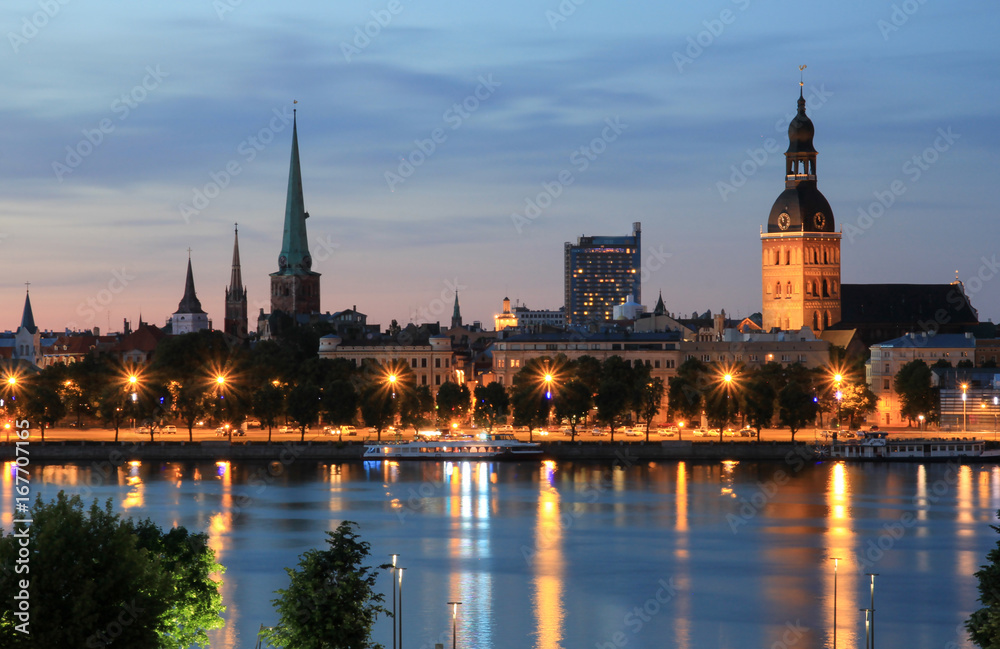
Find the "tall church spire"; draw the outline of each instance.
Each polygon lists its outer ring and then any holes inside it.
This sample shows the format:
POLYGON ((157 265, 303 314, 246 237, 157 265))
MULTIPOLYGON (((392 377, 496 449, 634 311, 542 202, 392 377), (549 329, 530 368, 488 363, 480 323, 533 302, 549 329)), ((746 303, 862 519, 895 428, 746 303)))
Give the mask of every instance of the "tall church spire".
POLYGON ((202 309, 200 302, 196 295, 191 261, 190 250, 189 251, 189 257, 187 266, 184 295, 179 303, 178 309, 176 313, 189 314, 194 314, 205 313, 202 309))
POLYGON ((455 294, 455 298, 452 317, 451 328, 457 328, 462 327, 462 317, 460 312, 459 299, 458 291, 456 290, 455 294))
POLYGON ((34 321, 29 292, 26 289, 26 294, 20 327, 29 333, 33 334, 37 332, 37 328, 34 321))
POLYGON ((286 202, 282 247, 279 257, 279 274, 303 274, 310 272, 312 260, 309 252, 305 220, 310 216, 304 209, 304 203, 297 133, 297 113, 293 111, 293 128, 291 153, 286 202))
POLYGON ((194 283, 190 249, 188 249, 189 257, 187 266, 184 295, 179 303, 177 311, 170 318, 171 334, 176 335, 194 332, 210 328, 210 324, 207 314, 202 308, 200 301, 197 297, 194 283))
POLYGON ((246 339, 248 330, 248 318, 247 293, 242 281, 238 237, 238 223, 235 227, 232 268, 230 286, 226 289, 225 300, 225 310, 224 329, 225 333, 240 339, 246 339))
POLYGON ((293 130, 283 235, 278 270, 271 274, 271 314, 279 312, 293 316, 320 312, 320 273, 311 270, 312 259, 309 253, 305 219, 309 216, 304 207, 304 203, 297 133, 297 113, 293 113, 293 130))

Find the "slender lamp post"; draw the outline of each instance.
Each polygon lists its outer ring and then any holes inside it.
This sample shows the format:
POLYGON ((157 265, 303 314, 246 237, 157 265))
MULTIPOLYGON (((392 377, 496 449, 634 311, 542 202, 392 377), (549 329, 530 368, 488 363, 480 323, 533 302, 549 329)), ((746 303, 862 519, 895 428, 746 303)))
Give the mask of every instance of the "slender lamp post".
POLYGON ((392 603, 393 607, 393 649, 397 649, 397 634, 396 636, 397 629, 396 606, 397 602, 396 585, 396 577, 395 573, 398 554, 391 554, 392 562, 392 566, 389 568, 392 575, 393 591, 392 603))
POLYGON ((457 649, 457 606, 462 604, 462 602, 448 602, 447 604, 453 607, 453 649, 457 649))
POLYGON ((997 418, 998 414, 997 409, 1000 404, 1000 397, 994 395, 993 399, 994 411, 994 442, 997 438, 997 418))
POLYGON ((834 596, 833 600, 834 606, 833 633, 833 649, 836 649, 837 641, 837 581, 839 557, 833 557, 834 565, 834 596))
POLYGON ((552 410, 552 383, 554 379, 553 375, 551 373, 547 373, 544 377, 546 388, 546 399, 550 401, 550 406, 548 415, 548 419, 551 426, 552 410))
POLYGON ((870 644, 870 632, 871 628, 870 617, 870 609, 864 608, 865 609, 858 609, 865 612, 865 649, 871 649, 870 644))
POLYGON ((875 578, 879 573, 865 573, 871 578, 870 613, 870 624, 871 628, 870 643, 870 649, 874 649, 875 643, 875 623, 874 588, 875 578))
POLYGON ((396 571, 398 575, 399 586, 398 627, 399 632, 398 635, 398 649, 402 649, 403 645, 402 624, 402 598, 403 590, 402 588, 403 572, 406 568, 398 567, 397 566, 396 571))
POLYGON ((839 430, 841 423, 841 403, 843 396, 841 389, 841 385, 843 378, 842 374, 837 373, 834 377, 834 381, 836 388, 835 396, 837 401, 837 427, 839 430))
POLYGON ((723 375, 722 379, 724 383, 727 397, 726 402, 725 421, 719 432, 719 439, 721 443, 723 440, 723 430, 728 422, 729 420, 730 394, 733 381, 733 376, 730 372, 723 375))
POLYGON ((963 412, 963 433, 967 431, 967 392, 968 384, 964 383, 960 385, 962 390, 963 412))

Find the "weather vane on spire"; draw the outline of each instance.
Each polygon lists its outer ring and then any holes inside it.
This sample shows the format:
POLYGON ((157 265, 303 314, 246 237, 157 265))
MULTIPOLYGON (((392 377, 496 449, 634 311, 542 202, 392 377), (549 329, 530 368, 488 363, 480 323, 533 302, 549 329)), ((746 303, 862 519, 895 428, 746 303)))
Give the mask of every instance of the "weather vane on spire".
POLYGON ((804 84, 804 71, 807 67, 806 63, 801 65, 799 66, 800 74, 800 87, 805 85, 804 84))

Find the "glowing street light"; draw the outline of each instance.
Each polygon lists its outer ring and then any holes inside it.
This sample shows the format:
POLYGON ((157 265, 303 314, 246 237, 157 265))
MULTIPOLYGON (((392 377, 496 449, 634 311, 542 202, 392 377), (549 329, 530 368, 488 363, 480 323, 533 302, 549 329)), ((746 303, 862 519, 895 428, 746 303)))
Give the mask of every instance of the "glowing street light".
POLYGON ((967 382, 960 385, 962 390, 963 412, 963 432, 967 432, 967 392, 968 386, 967 382))
POLYGON ((837 401, 837 427, 839 430, 841 423, 841 404, 843 396, 841 389, 841 384, 843 380, 843 375, 840 373, 836 373, 833 378, 834 383, 836 388, 835 397, 837 401))
POLYGON ((457 627, 457 606, 463 604, 460 602, 453 601, 446 604, 453 607, 453 649, 457 649, 457 635, 456 631, 457 627))

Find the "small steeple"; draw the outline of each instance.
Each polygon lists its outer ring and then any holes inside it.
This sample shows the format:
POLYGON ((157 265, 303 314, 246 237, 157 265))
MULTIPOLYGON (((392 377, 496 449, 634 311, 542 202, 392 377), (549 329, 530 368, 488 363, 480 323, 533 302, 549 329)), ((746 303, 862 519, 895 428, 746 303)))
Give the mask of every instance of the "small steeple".
POLYGON ((455 293, 455 298, 452 317, 451 328, 457 328, 462 327, 462 319, 460 311, 459 300, 459 295, 457 289, 455 293))
POLYGON ((197 297, 195 290, 191 260, 191 250, 188 248, 189 256, 187 267, 184 296, 180 302, 176 313, 181 314, 201 314, 205 313, 202 309, 200 302, 197 297))
POLYGON ((665 315, 666 312, 665 305, 662 298, 662 291, 660 291, 658 300, 654 308, 654 316, 658 316, 665 315))
POLYGON ((30 301, 30 297, 27 287, 26 290, 26 295, 20 327, 28 332, 28 333, 35 334, 37 330, 34 320, 30 301))
POLYGON ((242 282, 238 237, 238 224, 234 224, 234 244, 231 277, 230 285, 227 291, 227 299, 230 299, 230 296, 237 297, 245 293, 242 282))

